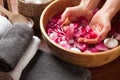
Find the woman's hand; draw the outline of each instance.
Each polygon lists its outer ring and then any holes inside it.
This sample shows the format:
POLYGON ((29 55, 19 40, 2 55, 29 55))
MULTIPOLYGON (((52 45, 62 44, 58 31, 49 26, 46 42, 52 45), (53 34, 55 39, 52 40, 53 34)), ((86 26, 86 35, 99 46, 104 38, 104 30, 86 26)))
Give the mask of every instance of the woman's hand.
POLYGON ((98 37, 94 39, 90 40, 92 39, 87 39, 83 41, 90 44, 94 44, 98 43, 98 42, 103 40, 107 35, 111 28, 111 21, 112 19, 115 15, 120 9, 120 0, 107 0, 103 6, 93 17, 91 21, 91 23, 90 23, 94 30, 96 30, 98 33, 98 37))
POLYGON ((64 24, 68 24, 72 21, 81 16, 85 16, 89 21, 91 18, 93 13, 91 12, 93 11, 87 10, 88 9, 81 7, 83 6, 77 5, 79 6, 70 7, 66 8, 66 9, 63 14, 62 13, 61 19, 63 23, 64 24))
POLYGON ((67 24, 79 17, 82 16, 86 17, 86 19, 90 20, 93 15, 93 11, 96 7, 98 4, 100 0, 81 0, 80 4, 78 6, 70 7, 66 8, 61 17, 61 19, 63 23, 63 24, 67 24))
POLYGON ((109 17, 109 13, 104 12, 106 13, 103 12, 105 11, 99 10, 93 17, 91 20, 90 25, 97 33, 98 34, 97 38, 93 39, 86 39, 83 41, 90 44, 94 44, 98 43, 98 42, 103 40, 107 35, 111 28, 111 19, 109 17))

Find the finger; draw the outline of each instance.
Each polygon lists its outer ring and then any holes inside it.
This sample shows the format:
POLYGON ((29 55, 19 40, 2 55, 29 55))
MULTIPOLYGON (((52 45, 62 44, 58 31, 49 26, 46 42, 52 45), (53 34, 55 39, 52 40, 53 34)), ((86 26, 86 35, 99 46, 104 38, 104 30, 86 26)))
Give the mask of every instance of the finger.
POLYGON ((66 9, 63 13, 61 17, 61 21, 64 22, 66 19, 67 18, 69 17, 71 13, 70 14, 70 10, 71 9, 67 8, 66 9))
POLYGON ((84 14, 83 14, 88 21, 90 21, 93 15, 93 12, 91 11, 86 10, 84 14))
POLYGON ((84 42, 90 44, 97 44, 99 42, 98 38, 94 38, 96 39, 85 39, 84 42))
POLYGON ((107 35, 111 28, 109 27, 111 26, 106 26, 108 27, 103 27, 102 31, 100 32, 99 36, 101 36, 102 41, 107 35))
POLYGON ((85 38, 78 38, 77 42, 84 42, 85 38))

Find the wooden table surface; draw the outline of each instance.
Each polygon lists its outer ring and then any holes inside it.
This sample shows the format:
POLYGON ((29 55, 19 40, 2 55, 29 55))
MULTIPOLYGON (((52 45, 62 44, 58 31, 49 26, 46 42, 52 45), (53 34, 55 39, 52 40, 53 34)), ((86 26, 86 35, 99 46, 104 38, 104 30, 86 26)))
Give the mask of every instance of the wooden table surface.
MULTIPOLYGON (((98 67, 94 68, 89 68, 89 69, 92 73, 92 80, 120 80, 120 57, 118 57, 118 58, 110 63, 103 66, 98 67)), ((9 9, 13 12, 17 13, 17 0, 7 0, 9 3, 9 9)))

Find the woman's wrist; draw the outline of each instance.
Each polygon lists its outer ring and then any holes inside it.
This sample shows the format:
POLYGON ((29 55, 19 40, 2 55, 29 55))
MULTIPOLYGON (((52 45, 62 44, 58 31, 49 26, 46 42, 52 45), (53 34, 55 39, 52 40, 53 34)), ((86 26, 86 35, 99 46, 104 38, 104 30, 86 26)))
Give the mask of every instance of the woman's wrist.
POLYGON ((101 15, 105 17, 107 19, 111 21, 113 16, 113 15, 111 11, 107 9, 101 8, 99 11, 101 15))
POLYGON ((81 0, 80 6, 81 6, 91 11, 93 11, 97 6, 100 0, 81 0))
POLYGON ((112 19, 115 15, 120 9, 120 0, 107 0, 103 7, 102 6, 101 11, 102 11, 104 15, 105 13, 107 17, 111 20, 112 20, 112 19))

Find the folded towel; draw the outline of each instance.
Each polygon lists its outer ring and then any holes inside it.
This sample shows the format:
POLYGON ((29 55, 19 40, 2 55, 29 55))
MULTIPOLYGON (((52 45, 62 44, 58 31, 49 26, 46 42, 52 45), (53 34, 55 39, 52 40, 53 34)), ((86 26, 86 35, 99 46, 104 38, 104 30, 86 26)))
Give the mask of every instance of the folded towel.
POLYGON ((12 78, 14 80, 19 80, 20 77, 22 72, 24 69, 32 59, 36 53, 41 42, 41 41, 38 37, 34 36, 33 37, 33 38, 28 47, 24 54, 22 56, 14 70, 10 71, 9 74, 12 78))
POLYGON ((20 80, 90 80, 91 76, 91 72, 88 69, 84 68, 71 65, 60 60, 51 54, 46 53, 39 50, 38 49, 37 53, 30 63, 24 70, 20 80))
POLYGON ((3 33, 4 33, 12 27, 12 23, 5 17, 0 15, 0 39, 2 37, 3 33))
POLYGON ((22 24, 16 24, 14 25, 13 26, 13 27, 3 34, 0 40, 0 70, 6 72, 13 70, 16 66, 22 55, 23 55, 29 44, 32 39, 33 35, 33 30, 26 25, 22 24))

